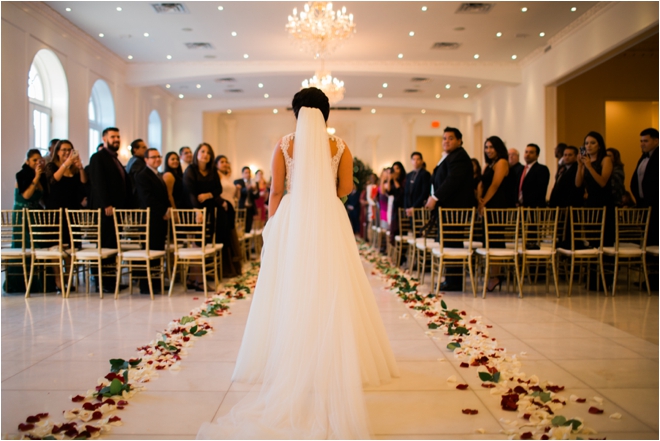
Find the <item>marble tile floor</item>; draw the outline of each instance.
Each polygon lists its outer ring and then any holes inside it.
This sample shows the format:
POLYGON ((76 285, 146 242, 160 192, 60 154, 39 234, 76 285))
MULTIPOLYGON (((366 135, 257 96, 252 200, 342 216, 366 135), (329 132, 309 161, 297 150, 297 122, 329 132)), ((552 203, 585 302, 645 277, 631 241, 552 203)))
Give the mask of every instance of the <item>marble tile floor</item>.
MULTIPOLYGON (((523 371, 565 386, 564 396, 603 397, 604 415, 588 415, 588 404, 569 403, 564 412, 568 417, 579 416, 602 437, 610 439, 658 439, 658 296, 621 290, 615 298, 578 290, 569 298, 545 293, 545 285, 527 286, 524 300, 508 292, 493 293, 485 300, 467 293, 446 293, 444 298, 450 308, 466 310, 469 315, 479 315, 493 327, 491 333, 509 353, 527 352, 523 359, 523 371), (624 416, 618 421, 607 417, 616 411, 624 416)), ((17 425, 32 413, 47 412, 54 416, 75 406, 68 398, 94 386, 97 379, 109 371, 108 359, 133 357, 137 346, 148 342, 172 319, 183 315, 203 301, 203 293, 184 293, 180 286, 171 298, 122 294, 118 300, 74 293, 67 301, 53 295, 35 295, 27 301, 19 296, 1 297, 2 401, 1 434, 5 437, 16 432, 17 425)), ((388 292, 379 278, 371 275, 371 267, 364 263, 402 375, 389 384, 364 391, 375 439, 506 439, 499 418, 511 419, 514 415, 499 408, 499 401, 482 388, 473 369, 461 369, 442 337, 433 340, 426 335, 425 323, 388 292), (459 391, 446 379, 453 375, 471 387, 466 391, 459 391), (478 409, 479 415, 462 415, 462 408, 478 409)), ((213 319, 214 333, 197 341, 179 371, 165 371, 132 399, 130 405, 119 413, 124 423, 106 436, 110 439, 193 439, 200 424, 225 414, 246 392, 249 386, 230 381, 251 302, 241 300, 232 305, 230 316, 213 319)))

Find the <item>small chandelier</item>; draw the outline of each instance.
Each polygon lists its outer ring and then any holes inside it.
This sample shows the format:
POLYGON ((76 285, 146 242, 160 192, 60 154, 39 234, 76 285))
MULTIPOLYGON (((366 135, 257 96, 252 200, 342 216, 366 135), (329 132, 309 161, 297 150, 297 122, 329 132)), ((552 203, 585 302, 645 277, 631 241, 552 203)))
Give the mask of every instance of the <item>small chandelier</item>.
POLYGON ((307 79, 302 82, 302 88, 316 87, 322 91, 328 98, 330 105, 335 104, 343 99, 345 90, 344 82, 332 77, 331 73, 326 71, 317 71, 311 79, 307 79))
POLYGON ((356 25, 353 21, 353 14, 346 15, 346 7, 334 12, 332 2, 309 2, 304 5, 304 10, 299 13, 295 7, 292 16, 288 16, 288 21, 286 28, 290 35, 299 43, 301 50, 313 54, 315 59, 332 53, 345 40, 351 37, 355 30, 356 25))

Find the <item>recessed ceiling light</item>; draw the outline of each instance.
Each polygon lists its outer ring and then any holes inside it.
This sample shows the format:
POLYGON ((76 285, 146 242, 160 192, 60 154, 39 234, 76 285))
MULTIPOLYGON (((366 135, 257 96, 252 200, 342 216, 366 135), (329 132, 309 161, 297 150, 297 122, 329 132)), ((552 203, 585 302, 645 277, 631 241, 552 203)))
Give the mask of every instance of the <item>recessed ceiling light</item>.
POLYGON ((502 32, 497 32, 496 34, 496 38, 497 36, 498 38, 502 36, 502 32))
POLYGON ((198 89, 202 88, 201 87, 201 84, 197 84, 196 87, 198 89))
POLYGON ((467 99, 469 96, 469 95, 470 94, 466 93, 462 96, 467 99))
POLYGON ((263 83, 259 83, 258 86, 259 88, 263 88, 264 87, 263 83))
POLYGON ((227 111, 227 114, 231 114, 232 112, 231 108, 230 110, 229 108, 227 111))
POLYGON ((440 94, 436 94, 435 97, 437 99, 438 99, 442 96, 440 94))
POLYGON ((142 35, 145 37, 149 37, 149 33, 146 33, 146 32, 142 35))
POLYGON ((543 33, 542 31, 539 35, 540 37, 544 37, 545 35, 544 31, 543 33))
POLYGON ((103 38, 104 36, 104 34, 103 33, 99 33, 99 37, 103 38))
POLYGON ((528 8, 527 10, 527 7, 524 7, 520 10, 523 12, 527 12, 528 8))
POLYGON ((184 96, 183 94, 179 94, 178 96, 181 100, 182 98, 183 100, 184 96))
POLYGON ((424 110, 423 108, 421 111, 422 114, 425 114, 426 112, 425 108, 424 110))
POLYGON ((378 95, 378 98, 382 98, 383 96, 382 92, 381 94, 380 92, 378 95))
POLYGON ((426 6, 422 6, 421 10, 424 12, 428 11, 427 10, 427 7, 426 6))
POLYGON ((165 86, 168 90, 171 86, 170 84, 166 84, 165 86))
POLYGON ((382 87, 385 88, 389 87, 388 86, 388 84, 387 83, 383 83, 382 87))
POLYGON ((276 114, 278 113, 278 109, 273 109, 273 113, 276 114))
POLYGON ((128 55, 127 57, 130 61, 131 59, 132 61, 133 57, 132 55, 128 55))
POLYGON ((403 58, 403 54, 401 53, 399 54, 398 55, 399 60, 400 59, 403 58))
POLYGON ((68 8, 68 7, 64 10, 67 12, 71 12, 71 8, 68 8))
POLYGON ((445 88, 448 89, 450 89, 451 85, 450 84, 446 84, 445 88))
POLYGON ((578 9, 576 7, 572 7, 571 10, 571 12, 574 12, 578 9))
POLYGON ((120 11, 121 13, 122 9, 121 7, 117 7, 116 9, 119 13, 120 11))
POLYGON ((231 34, 233 37, 237 36, 237 33, 234 31, 235 32, 231 32, 231 34))
POLYGON ((210 99, 212 98, 212 94, 207 94, 207 98, 210 99))
POLYGON ((264 94, 264 98, 269 98, 269 94, 265 93, 267 94, 264 94))
POLYGON ((376 113, 376 109, 371 109, 371 113, 374 114, 376 113))
POLYGON ((169 61, 170 59, 171 61, 172 57, 171 55, 167 55, 166 57, 169 61))
POLYGON ((409 37, 410 35, 411 37, 415 35, 415 32, 414 31, 410 31, 409 33, 409 37))
POLYGON ((224 9, 223 6, 218 6, 218 8, 217 9, 221 11, 224 9))
POLYGON ((480 83, 476 85, 476 86, 479 90, 482 86, 480 83))
POLYGON ((474 54, 474 59, 479 59, 479 54, 474 54))
POLYGON ((249 57, 249 55, 247 54, 245 54, 243 55, 244 59, 250 58, 249 57))
POLYGON ((514 60, 517 59, 517 55, 512 55, 512 57, 510 57, 514 60))

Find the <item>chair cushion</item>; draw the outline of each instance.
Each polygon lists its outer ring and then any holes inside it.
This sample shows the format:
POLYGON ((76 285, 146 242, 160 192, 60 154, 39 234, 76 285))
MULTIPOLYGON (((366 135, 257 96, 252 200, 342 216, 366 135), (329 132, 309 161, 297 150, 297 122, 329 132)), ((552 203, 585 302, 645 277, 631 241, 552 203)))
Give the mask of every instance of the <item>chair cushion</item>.
MULTIPOLYGON (((620 243, 619 252, 620 256, 630 257, 635 256, 640 256, 643 254, 641 248, 625 247, 621 247, 620 243)), ((609 255, 616 255, 616 247, 603 247, 603 253, 609 255)))
POLYGON ((178 256, 182 258, 192 258, 204 256, 208 256, 213 254, 217 251, 211 245, 207 245, 203 251, 201 248, 186 248, 178 250, 178 256))
POLYGON ((468 257, 471 255, 471 250, 464 248, 449 248, 445 247, 442 251, 439 247, 431 249, 434 256, 438 256, 443 255, 443 258, 456 259, 460 258, 460 259, 468 257))
POLYGON ((84 248, 82 250, 75 252, 76 259, 82 259, 86 260, 91 259, 95 259, 99 257, 99 253, 102 258, 109 257, 117 253, 117 249, 113 249, 103 248, 100 251, 96 249, 88 249, 84 248))
POLYGON ((656 244, 656 246, 647 246, 646 250, 649 253, 657 256, 659 253, 659 248, 656 244))
MULTIPOLYGON (((483 243, 478 241, 472 241, 472 248, 475 249, 479 248, 483 248, 483 243)), ((467 249, 469 247, 469 243, 466 241, 463 242, 463 247, 467 249)))
POLYGON ((121 252, 120 257, 124 260, 142 260, 159 258, 165 256, 165 251, 159 250, 129 250, 131 251, 121 252))
POLYGON ((439 248, 440 244, 437 242, 433 242, 429 239, 426 243, 426 245, 422 242, 418 242, 416 245, 417 249, 424 250, 424 249, 431 250, 435 248, 439 248))
POLYGON ((551 256, 555 254, 555 250, 554 252, 551 248, 541 248, 541 249, 521 250, 518 251, 519 255, 521 255, 525 254, 529 256, 551 256))
POLYGON ((215 252, 220 251, 223 249, 224 245, 225 244, 216 244, 214 248, 215 252))
POLYGON ((34 257, 41 259, 47 259, 62 258, 62 257, 67 254, 65 252, 61 252, 57 250, 45 249, 36 249, 33 253, 34 257))
POLYGON ((587 249, 576 250, 573 252, 572 250, 568 249, 561 248, 557 248, 557 252, 558 252, 565 255, 574 255, 582 257, 597 256, 599 255, 599 250, 595 248, 587 249))
POLYGON ((29 249, 25 249, 25 251, 15 248, 3 248, 0 253, 0 255, 4 258, 11 258, 20 257, 23 255, 29 256, 31 254, 31 250, 29 249))
POLYGON ((480 255, 484 256, 489 255, 493 257, 512 257, 516 256, 516 252, 512 249, 492 248, 488 250, 484 248, 479 248, 476 252, 480 255))

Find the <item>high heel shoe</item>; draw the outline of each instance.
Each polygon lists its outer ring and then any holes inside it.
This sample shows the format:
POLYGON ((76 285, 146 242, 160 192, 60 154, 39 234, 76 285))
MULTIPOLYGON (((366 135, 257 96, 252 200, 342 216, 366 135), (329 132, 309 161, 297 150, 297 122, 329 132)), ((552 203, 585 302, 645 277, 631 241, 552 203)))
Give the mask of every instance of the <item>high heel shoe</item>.
POLYGON ((499 287, 499 292, 501 292, 502 282, 502 278, 498 277, 497 278, 498 280, 496 284, 491 287, 493 288, 488 288, 488 286, 486 287, 486 291, 488 292, 492 292, 496 289, 495 288, 499 287))

